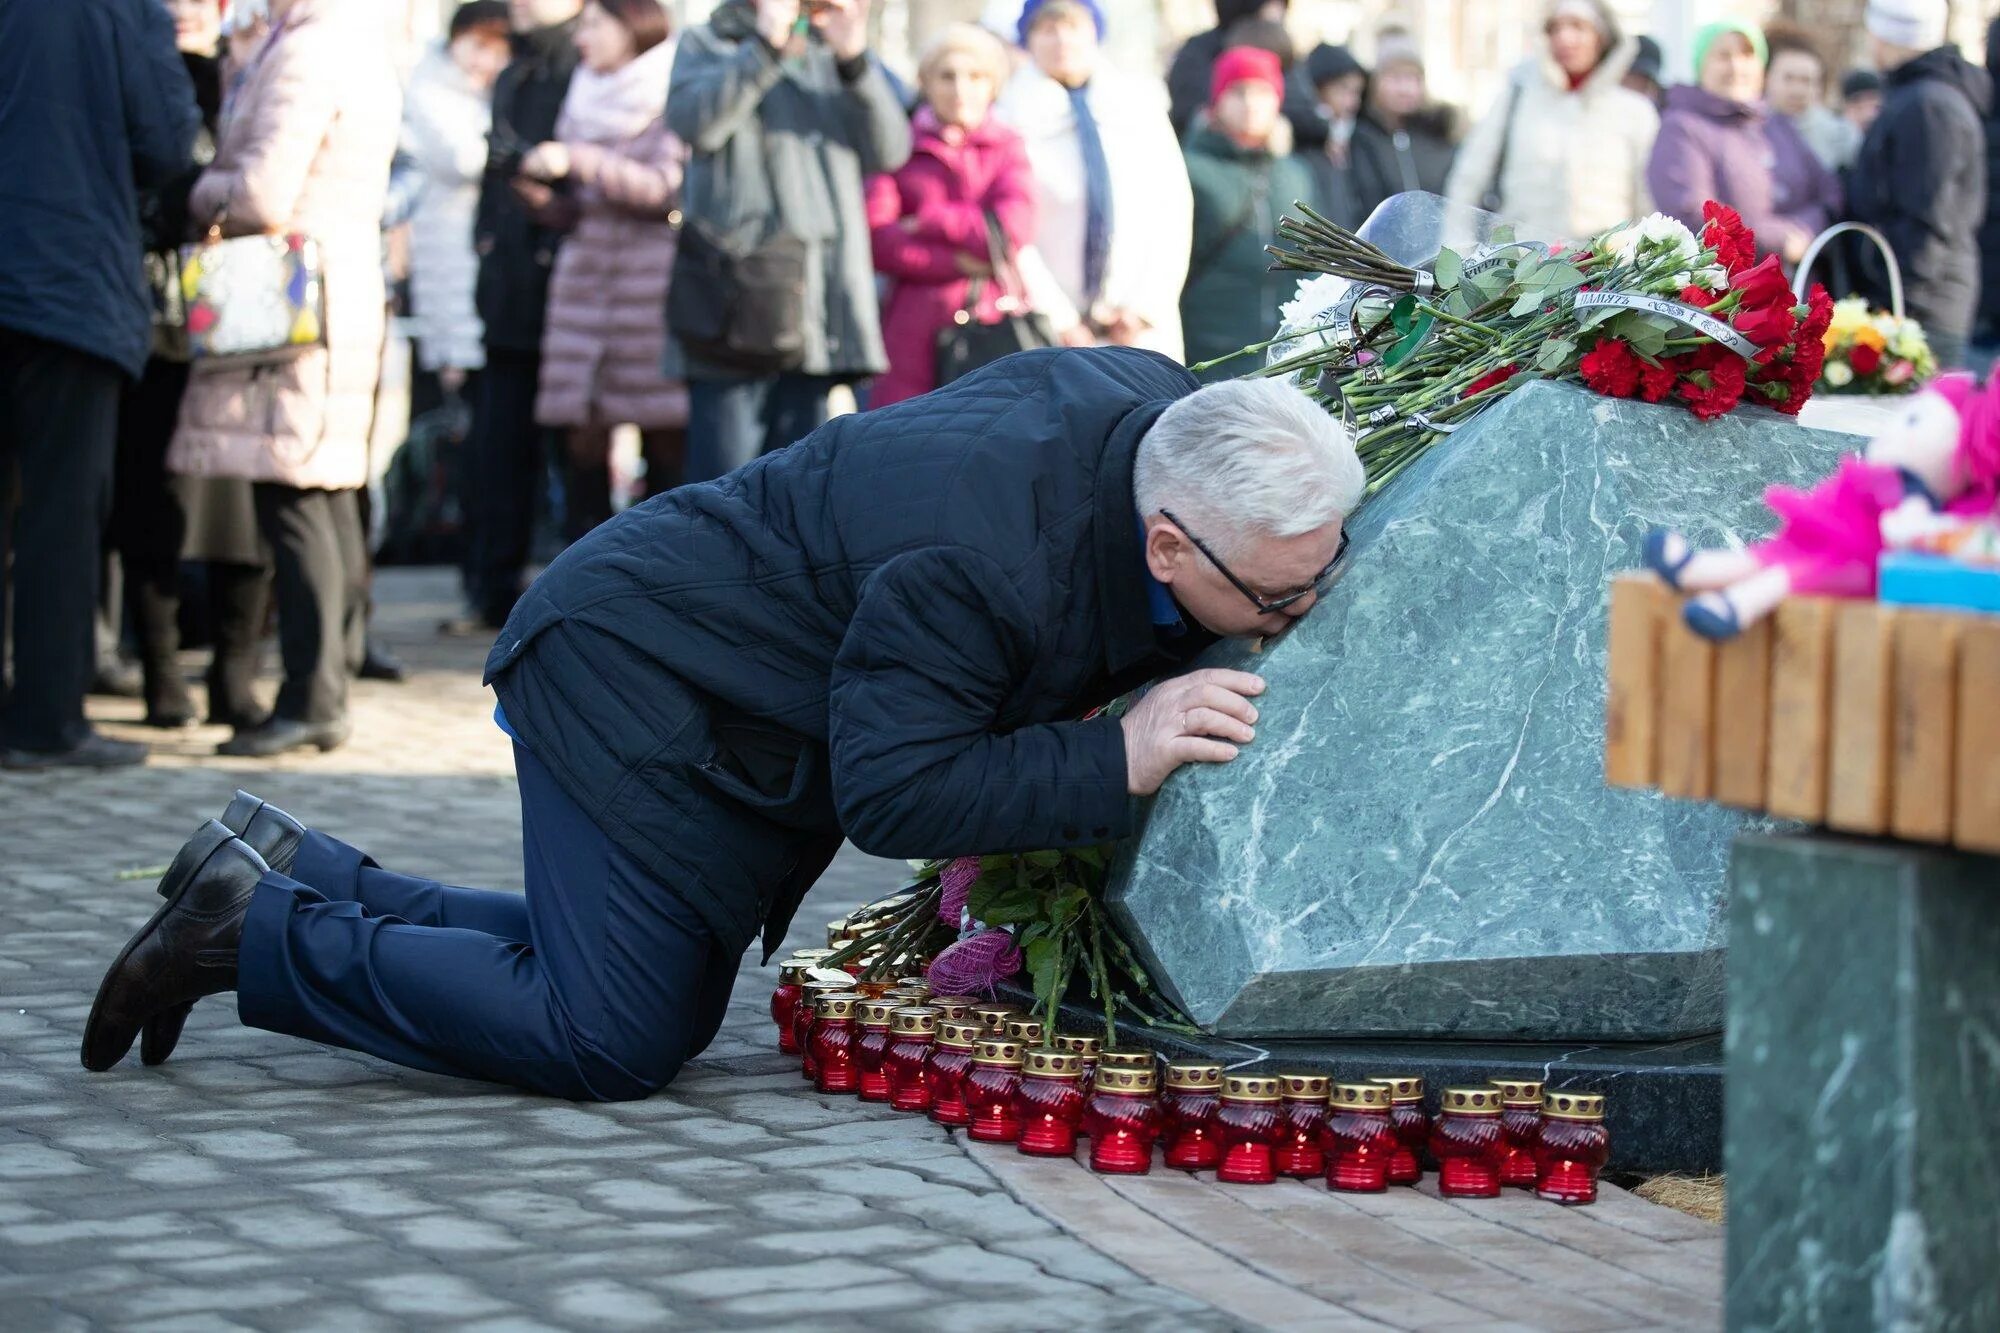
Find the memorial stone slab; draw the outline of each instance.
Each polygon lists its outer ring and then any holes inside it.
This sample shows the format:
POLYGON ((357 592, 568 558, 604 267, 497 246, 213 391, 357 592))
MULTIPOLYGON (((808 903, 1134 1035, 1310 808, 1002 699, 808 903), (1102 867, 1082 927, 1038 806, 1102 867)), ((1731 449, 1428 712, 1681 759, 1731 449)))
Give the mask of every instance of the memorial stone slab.
POLYGON ((2000 859, 1830 836, 1745 837, 1733 862, 1727 1041, 1728 1327, 1741 1330, 2000 1329, 2000 1214, 1993 1199, 2000 1166, 2000 859))
POLYGON ((1575 387, 1540 382, 1523 388, 1435 447, 1353 520, 1351 555, 1326 597, 1287 635, 1260 648, 1223 644, 1204 663, 1259 671, 1269 682, 1255 741, 1230 765, 1183 768, 1162 790, 1114 870, 1107 901, 1165 988, 1201 1026, 1220 1035, 1601 1041, 1672 1040, 1721 1027, 1724 880, 1729 842, 1745 821, 1733 812, 1605 787, 1602 770, 1608 579, 1636 565, 1647 526, 1667 522, 1706 542, 1764 536, 1772 520, 1761 499, 1767 483, 1812 484, 1859 442, 1757 409, 1703 424, 1681 409, 1607 399, 1575 387))

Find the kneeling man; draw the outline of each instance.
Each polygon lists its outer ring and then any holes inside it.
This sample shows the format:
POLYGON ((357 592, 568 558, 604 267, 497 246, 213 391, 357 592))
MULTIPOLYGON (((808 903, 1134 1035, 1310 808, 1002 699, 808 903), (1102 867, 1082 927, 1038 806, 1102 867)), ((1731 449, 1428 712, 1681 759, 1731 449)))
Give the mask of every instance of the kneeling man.
POLYGON ((494 646, 486 670, 515 751, 523 811, 525 895, 454 887, 385 871, 359 851, 245 796, 186 845, 159 889, 168 901, 112 964, 83 1035, 84 1066, 107 1070, 140 1038, 147 1063, 166 1059, 195 1000, 234 989, 241 1021, 430 1070, 591 1101, 640 1098, 662 1087, 715 1036, 742 952, 761 931, 767 958, 843 838, 884 857, 932 857, 1096 843, 1132 832, 1135 802, 1184 762, 1225 762, 1254 737, 1261 679, 1241 672, 1202 670, 1163 682, 1121 719, 1072 720, 1085 710, 1187 662, 1218 635, 1271 635, 1308 610, 1337 559, 1364 477, 1347 432, 1302 394, 1273 380, 1207 386, 1156 353, 1109 348, 1026 352, 905 404, 833 421, 796 444, 712 483, 682 487, 613 518, 563 553, 524 596, 494 646))

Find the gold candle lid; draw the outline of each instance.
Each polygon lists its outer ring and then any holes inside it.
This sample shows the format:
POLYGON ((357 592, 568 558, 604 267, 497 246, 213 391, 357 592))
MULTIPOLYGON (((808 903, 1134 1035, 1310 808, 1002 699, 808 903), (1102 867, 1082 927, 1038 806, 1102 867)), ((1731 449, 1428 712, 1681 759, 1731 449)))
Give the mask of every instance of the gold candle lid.
POLYGON ((1013 1005, 999 1002, 983 1002, 972 1005, 970 1013, 983 1025, 987 1031, 995 1035, 1001 1034, 1005 1020, 1019 1012, 1013 1005))
POLYGON ((856 993, 842 992, 831 992, 819 996, 815 1006, 818 1017, 822 1019, 850 1019, 854 1017, 856 1005, 863 1002, 863 997, 856 993))
POLYGON ((1392 1090, 1382 1082, 1342 1083, 1334 1086, 1330 1095, 1330 1104, 1337 1109, 1357 1109, 1386 1110, 1392 1105, 1392 1090))
POLYGON ((1389 1087, 1391 1091, 1391 1101, 1395 1104, 1404 1104, 1421 1101, 1423 1097, 1423 1079, 1418 1076, 1370 1076, 1368 1081, 1389 1087))
POLYGON ((929 996, 927 991, 899 986, 887 992, 886 997, 897 1000, 906 1006, 915 1005, 927 1005, 929 1001, 929 996))
POLYGON ((936 1009, 926 1006, 905 1006, 894 1009, 891 1018, 892 1031, 899 1035, 933 1035, 936 1031, 940 1016, 936 1009))
POLYGON ((933 994, 927 998, 926 1003, 945 1012, 948 1017, 959 1018, 969 1016, 973 1007, 982 1002, 975 996, 951 994, 947 995, 933 994))
POLYGON ((886 998, 865 999, 857 1008, 857 1015, 861 1026, 885 1028, 889 1026, 894 1011, 904 1005, 899 1001, 886 998))
POLYGON ((1123 1068, 1100 1063, 1094 1074, 1094 1088, 1099 1091, 1118 1093, 1149 1094, 1155 1092, 1157 1085, 1157 1074, 1154 1068, 1123 1068))
POLYGON ((829 979, 813 979, 804 983, 803 989, 815 997, 833 993, 847 993, 852 990, 853 978, 844 977, 837 981, 829 979))
POLYGON ((1098 1056, 1100 1067, 1157 1072, 1157 1059, 1151 1050, 1143 1048, 1119 1047, 1101 1050, 1098 1056))
POLYGON ((1218 1063, 1198 1061, 1173 1061, 1166 1064, 1164 1085, 1170 1090, 1196 1091, 1219 1091, 1223 1084, 1223 1066, 1218 1063))
POLYGON ((780 985, 802 985, 808 978, 808 973, 812 970, 813 964, 810 960, 794 960, 782 964, 779 971, 780 985))
POLYGON ((1279 1080, 1281 1098, 1288 1100, 1324 1102, 1328 1099, 1331 1078, 1326 1075, 1298 1072, 1280 1072, 1277 1076, 1279 1080))
POLYGON ((939 1023, 937 1027, 937 1044, 948 1049, 970 1051, 978 1040, 986 1034, 982 1023, 948 1019, 939 1023))
POLYGON ((1276 1102, 1280 1100, 1280 1083, 1277 1077, 1269 1075, 1247 1074, 1225 1074, 1222 1095, 1224 1099, 1243 1102, 1276 1102))
POLYGON ((984 1036, 975 1042, 973 1048, 973 1063, 984 1065, 1019 1068, 1023 1061, 1023 1047, 1019 1041, 1003 1037, 984 1036))
POLYGON ((1025 1045, 1038 1046, 1042 1044, 1044 1029, 1043 1021, 1024 1015, 1016 1015, 1003 1020, 1002 1033, 1007 1037, 1021 1042, 1025 1045))
POLYGON ((898 988, 911 989, 919 989, 928 994, 932 988, 927 978, 922 976, 906 976, 897 979, 898 988))
POLYGON ((1543 1083, 1538 1080, 1493 1079, 1492 1084, 1501 1094, 1503 1107, 1540 1107, 1543 1099, 1543 1083))
POLYGON ((1085 1061, 1094 1062, 1100 1054, 1102 1047, 1102 1039, 1093 1035, 1069 1034, 1057 1034, 1053 1039, 1054 1048, 1076 1054, 1085 1061))
POLYGON ((1026 1051, 1023 1058, 1023 1074, 1028 1077, 1059 1078, 1075 1079, 1082 1073, 1082 1058, 1073 1052, 1040 1048, 1033 1048, 1026 1051))
POLYGON ((801 948, 793 951, 785 961, 817 962, 831 956, 836 950, 829 948, 801 948))
POLYGON ((1556 1090, 1545 1093, 1542 1105, 1545 1115, 1557 1119, 1592 1122, 1604 1120, 1605 1098, 1600 1094, 1556 1090))
POLYGON ((1502 1108, 1500 1094, 1497 1088, 1490 1087, 1466 1087, 1446 1088, 1441 1095, 1441 1108, 1444 1113, 1481 1115, 1488 1114, 1498 1114, 1502 1108))

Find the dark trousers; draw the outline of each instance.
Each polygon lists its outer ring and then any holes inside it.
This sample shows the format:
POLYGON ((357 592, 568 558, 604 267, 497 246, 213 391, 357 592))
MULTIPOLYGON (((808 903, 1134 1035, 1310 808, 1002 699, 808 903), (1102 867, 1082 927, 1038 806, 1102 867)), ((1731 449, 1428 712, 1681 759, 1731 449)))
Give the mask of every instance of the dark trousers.
POLYGON ((9 474, 14 504, 0 507, 0 534, 11 525, 11 541, 0 535, 0 552, 12 547, 11 598, 12 684, 0 701, 0 747, 46 752, 71 748, 91 735, 83 704, 95 663, 94 635, 102 534, 107 508, 123 375, 115 364, 70 348, 11 331, 0 331, 0 473, 9 474))
POLYGON ((685 479, 691 483, 713 480, 763 455, 792 444, 821 425, 828 419, 828 395, 837 381, 829 377, 787 373, 764 379, 690 379, 690 412, 685 479))
POLYGON ((254 691, 272 579, 271 569, 261 566, 212 561, 204 565, 206 604, 212 642, 212 659, 207 674, 210 722, 238 728, 252 728, 267 716, 254 691))
MULTIPOLYGON (((563 540, 573 542, 613 516, 611 490, 611 427, 573 428, 565 432, 563 540)), ((646 478, 645 499, 679 485, 684 465, 686 430, 674 428, 642 429, 641 446, 646 478)))
POLYGON ((255 891, 239 948, 238 1015, 249 1025, 357 1050, 413 1068, 496 1082, 575 1100, 627 1100, 655 1092, 712 1041, 724 1014, 738 959, 719 947, 694 911, 615 845, 561 790, 546 768, 517 743, 515 753, 522 804, 525 895, 456 887, 382 870, 358 850, 316 832, 306 838, 289 878, 271 871, 255 891))
POLYGON ((107 545, 118 554, 124 581, 124 598, 137 638, 149 712, 186 705, 185 690, 178 676, 180 589, 180 557, 186 532, 186 514, 166 468, 166 458, 189 373, 188 365, 154 358, 148 362, 141 380, 125 392, 120 408, 107 545))
POLYGON ((280 648, 284 677, 274 711, 277 718, 314 723, 331 722, 345 715, 349 672, 358 669, 365 650, 365 617, 369 564, 355 490, 308 490, 272 483, 257 483, 254 490, 259 526, 272 550, 280 648))
POLYGON ((477 383, 461 501, 467 529, 467 548, 463 575, 467 598, 475 612, 495 626, 502 624, 522 591, 532 543, 537 498, 548 455, 548 433, 533 418, 540 370, 540 354, 488 346, 487 364, 477 383))

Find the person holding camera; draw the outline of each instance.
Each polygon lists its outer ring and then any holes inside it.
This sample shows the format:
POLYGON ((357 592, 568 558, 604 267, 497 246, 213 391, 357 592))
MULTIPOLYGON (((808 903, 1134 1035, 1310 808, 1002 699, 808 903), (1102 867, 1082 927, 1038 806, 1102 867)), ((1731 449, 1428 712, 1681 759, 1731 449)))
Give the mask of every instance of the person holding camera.
POLYGON ((664 371, 689 382, 688 482, 712 479, 796 440, 826 421, 832 385, 863 379, 886 370, 862 178, 900 168, 910 155, 911 126, 892 86, 866 48, 868 0, 730 0, 681 39, 667 98, 667 127, 692 150, 684 185, 683 225, 667 301, 668 337, 664 371))

